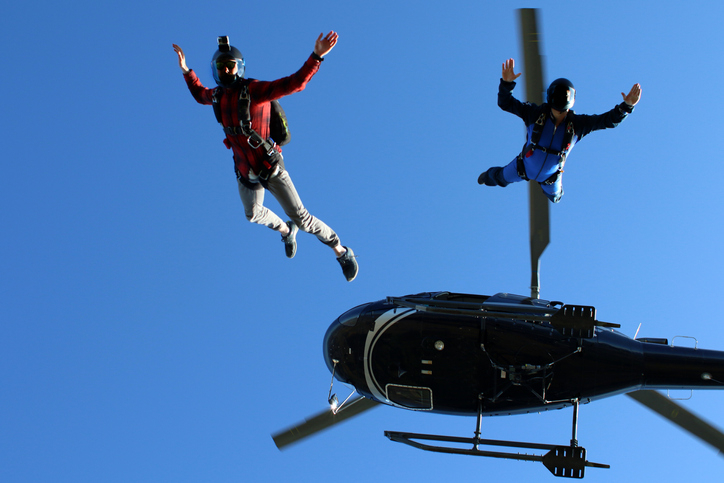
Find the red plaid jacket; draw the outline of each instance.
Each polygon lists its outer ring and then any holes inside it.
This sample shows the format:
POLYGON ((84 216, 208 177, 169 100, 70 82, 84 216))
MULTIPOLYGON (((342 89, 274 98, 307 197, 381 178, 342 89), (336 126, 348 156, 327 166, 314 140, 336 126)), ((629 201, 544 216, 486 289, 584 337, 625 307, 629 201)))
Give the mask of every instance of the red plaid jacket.
MULTIPOLYGON (((255 80, 249 82, 250 114, 253 129, 265 139, 269 139, 270 133, 269 123, 270 119, 271 101, 296 92, 302 91, 313 76, 318 70, 321 62, 310 56, 299 71, 289 76, 271 82, 255 80)), ((225 145, 233 150, 236 168, 244 178, 249 179, 249 168, 258 174, 264 154, 262 149, 252 149, 243 135, 227 135, 224 141, 225 145)), ((222 91, 220 102, 223 127, 240 126, 238 111, 239 89, 219 87, 222 91)), ((183 75, 191 93, 199 104, 211 105, 214 89, 209 89, 203 86, 193 70, 183 75)), ((281 153, 281 147, 276 147, 281 153)))

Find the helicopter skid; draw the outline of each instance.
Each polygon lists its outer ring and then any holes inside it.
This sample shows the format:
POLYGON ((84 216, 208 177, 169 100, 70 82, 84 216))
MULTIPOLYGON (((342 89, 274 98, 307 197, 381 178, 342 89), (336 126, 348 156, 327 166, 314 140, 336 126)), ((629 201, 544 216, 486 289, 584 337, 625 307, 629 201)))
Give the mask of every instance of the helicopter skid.
POLYGON ((385 431, 384 435, 393 441, 403 443, 416 448, 428 451, 450 454, 458 454, 527 461, 540 461, 556 476, 574 478, 584 478, 584 467, 610 468, 610 465, 586 461, 586 449, 578 446, 563 446, 544 444, 460 437, 401 432, 385 431), (538 450, 547 450, 546 454, 527 454, 496 451, 485 451, 478 449, 479 445, 499 447, 507 447, 538 450), (472 445, 472 448, 463 448, 431 445, 419 442, 418 440, 472 445))
POLYGON ((572 438, 569 446, 484 439, 480 439, 482 424, 482 403, 478 409, 477 425, 474 438, 422 434, 385 431, 385 436, 393 441, 403 443, 422 450, 451 454, 459 454, 528 461, 540 461, 554 476, 573 478, 583 478, 585 473, 585 467, 610 468, 609 465, 590 462, 586 460, 586 452, 585 448, 578 446, 577 434, 578 430, 578 414, 579 400, 572 400, 573 405, 572 438), (547 450, 546 454, 531 454, 511 453, 499 451, 484 451, 479 449, 479 445, 498 447, 507 447, 538 450, 547 450), (436 446, 423 443, 416 440, 473 445, 471 449, 449 446, 436 446))

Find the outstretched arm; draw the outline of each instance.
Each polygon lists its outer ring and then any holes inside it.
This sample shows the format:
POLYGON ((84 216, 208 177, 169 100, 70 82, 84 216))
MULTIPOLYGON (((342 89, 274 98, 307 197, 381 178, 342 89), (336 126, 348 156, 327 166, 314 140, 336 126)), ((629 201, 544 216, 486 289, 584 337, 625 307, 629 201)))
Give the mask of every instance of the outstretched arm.
POLYGON ((178 56, 179 65, 184 75, 185 80, 190 91, 193 96, 198 103, 207 105, 212 104, 213 89, 208 89, 203 86, 197 76, 187 66, 185 56, 182 49, 177 44, 172 44, 174 49, 178 56))
POLYGON ((322 57, 329 53, 336 44, 338 39, 338 35, 335 31, 330 31, 327 35, 323 37, 323 33, 320 34, 315 43, 314 52, 317 56, 322 57))
POLYGON ((538 108, 535 104, 529 103, 524 103, 513 97, 512 92, 515 87, 515 80, 523 74, 521 73, 515 74, 515 62, 512 58, 505 61, 502 66, 502 75, 498 90, 498 106, 505 111, 513 114, 521 118, 527 125, 535 121, 539 115, 538 108), (532 120, 530 116, 534 116, 532 120))
POLYGON ((628 95, 621 93, 624 101, 628 106, 633 107, 639 102, 641 95, 642 90, 640 84, 636 83, 638 84, 634 84, 628 95))
POLYGON ((511 58, 505 61, 502 66, 502 79, 507 82, 512 82, 516 80, 522 73, 514 74, 514 59, 511 58))
POLYGON ((186 74, 190 71, 189 70, 186 63, 185 56, 181 47, 175 44, 172 44, 175 52, 177 53, 179 62, 179 65, 183 73, 186 74))
POLYGON ((575 118, 577 124, 575 128, 576 132, 580 139, 593 131, 617 127, 633 110, 635 105, 639 102, 641 95, 641 86, 638 84, 634 84, 628 95, 622 93, 623 98, 623 102, 619 104, 606 113, 598 115, 577 115, 575 118))

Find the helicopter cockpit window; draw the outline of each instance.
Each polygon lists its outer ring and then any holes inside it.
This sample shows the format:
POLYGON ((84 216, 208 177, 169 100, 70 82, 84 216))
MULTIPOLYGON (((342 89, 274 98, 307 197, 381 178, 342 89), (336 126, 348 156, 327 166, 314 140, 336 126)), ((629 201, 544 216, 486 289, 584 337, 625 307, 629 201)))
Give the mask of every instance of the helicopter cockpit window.
POLYGON ((430 388, 410 386, 405 386, 388 384, 386 388, 387 392, 387 399, 396 404, 414 410, 432 410, 432 392, 430 388))
POLYGON ((355 326, 359 317, 364 310, 369 304, 363 304, 349 310, 340 316, 338 320, 340 324, 351 327, 355 326))

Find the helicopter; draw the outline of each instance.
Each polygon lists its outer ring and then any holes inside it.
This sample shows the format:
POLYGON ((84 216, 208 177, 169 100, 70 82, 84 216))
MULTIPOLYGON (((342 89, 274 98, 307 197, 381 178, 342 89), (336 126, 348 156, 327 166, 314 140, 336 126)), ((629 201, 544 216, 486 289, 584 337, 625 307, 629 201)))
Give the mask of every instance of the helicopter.
MULTIPOLYGON (((610 468, 607 464, 591 462, 578 440, 579 405, 623 393, 667 418, 724 453, 724 434, 657 391, 663 389, 724 389, 724 352, 677 346, 662 338, 630 338, 617 330, 620 325, 598 320, 595 307, 540 299, 540 259, 549 241, 549 204, 534 182, 529 184, 531 295, 527 296, 504 293, 485 295, 444 292, 430 292, 385 299, 360 305, 340 315, 328 328, 323 343, 325 362, 333 377, 328 396, 330 408, 303 422, 273 435, 274 442, 280 449, 380 404, 408 410, 477 417, 473 437, 465 437, 390 431, 384 433, 389 440, 427 451, 540 462, 556 477, 584 478, 586 468, 610 468), (571 439, 566 445, 482 439, 482 418, 554 410, 572 407, 571 439), (354 392, 340 403, 333 389, 335 380, 354 388, 354 392), (533 453, 521 453, 496 448, 515 448, 533 453)), ((543 83, 535 8, 520 10, 528 101, 542 103, 543 83)))

